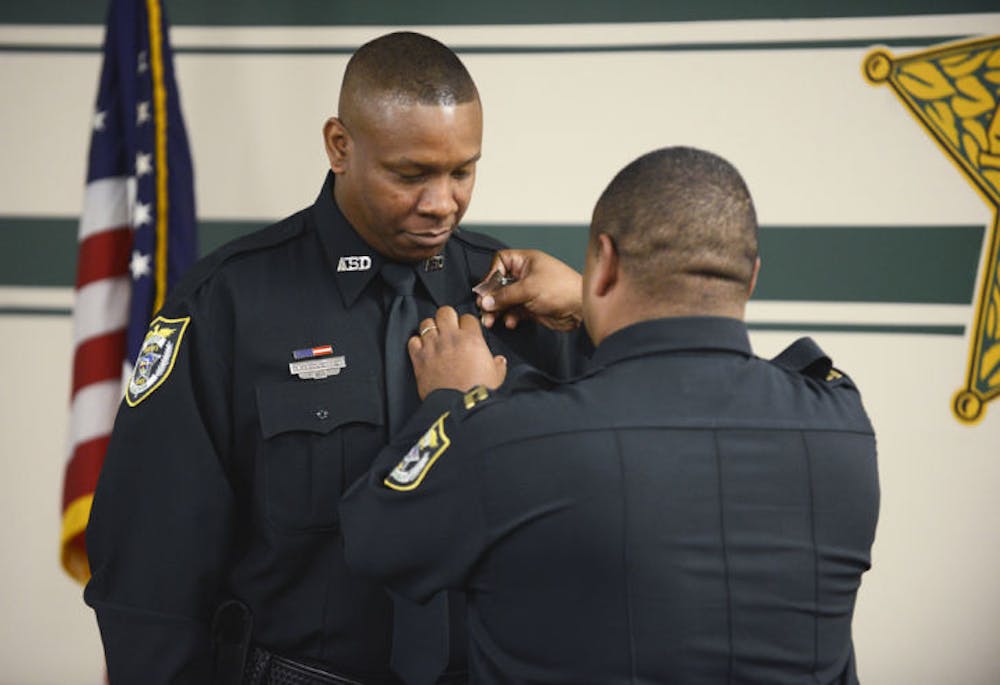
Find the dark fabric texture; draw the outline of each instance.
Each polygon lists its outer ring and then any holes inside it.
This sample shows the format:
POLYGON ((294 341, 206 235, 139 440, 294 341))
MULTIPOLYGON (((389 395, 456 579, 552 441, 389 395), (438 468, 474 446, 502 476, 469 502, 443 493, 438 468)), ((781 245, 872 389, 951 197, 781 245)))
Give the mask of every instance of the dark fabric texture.
MULTIPOLYGON (((136 406, 121 406, 96 492, 86 539, 93 576, 84 593, 100 624, 111 683, 194 685, 212 682, 211 619, 217 607, 233 598, 245 603, 252 617, 252 642, 278 654, 364 682, 395 682, 389 667, 393 608, 385 587, 346 566, 337 505, 344 490, 366 473, 378 451, 390 442, 386 405, 387 377, 383 352, 387 312, 379 273, 385 262, 350 226, 333 200, 333 176, 329 174, 315 204, 272 226, 228 244, 192 267, 159 313, 167 319, 189 320, 166 378, 136 406), (293 371, 294 353, 327 346, 332 369, 325 378, 302 377, 293 371)), ((452 236, 435 264, 413 264, 418 317, 432 316, 439 305, 452 305, 462 313, 476 312, 472 286, 485 275, 497 242, 461 230, 452 236)), ((579 339, 530 326, 485 332, 493 353, 507 355, 513 368, 528 363, 556 374, 569 372, 576 363, 568 353, 579 339)), ((451 631, 465 645, 465 624, 451 631)), ((455 657, 464 671, 465 651, 455 657)))
POLYGON ((610 335, 596 350, 590 370, 571 382, 555 383, 540 374, 524 373, 498 392, 474 401, 460 393, 433 392, 363 480, 356 483, 342 500, 341 515, 349 564, 417 601, 449 587, 463 590, 468 597, 471 680, 478 684, 624 685, 663 683, 686 685, 845 685, 857 682, 850 624, 862 575, 869 567, 879 503, 875 437, 850 376, 826 373, 830 360, 812 341, 800 341, 776 363, 754 357, 743 322, 719 318, 678 318, 640 322, 610 335), (398 491, 384 482, 404 451, 434 424, 441 449, 427 464, 417 487, 398 491))

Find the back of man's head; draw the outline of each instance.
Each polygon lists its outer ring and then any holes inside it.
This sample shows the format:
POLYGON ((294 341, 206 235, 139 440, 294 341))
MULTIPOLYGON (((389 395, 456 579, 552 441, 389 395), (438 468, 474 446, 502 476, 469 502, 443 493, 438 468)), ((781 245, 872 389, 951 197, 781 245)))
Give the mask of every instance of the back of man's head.
POLYGON ((478 100, 478 93, 474 82, 462 62, 452 50, 433 38, 414 32, 393 32, 379 37, 361 46, 350 59, 346 68, 341 88, 339 106, 341 117, 349 116, 353 108, 364 102, 384 101, 392 104, 413 105, 456 105, 478 100))
POLYGON ((602 194, 594 210, 591 235, 607 234, 615 244, 622 270, 641 298, 647 298, 654 310, 658 303, 671 303, 687 313, 710 313, 734 305, 742 306, 750 295, 758 252, 757 223, 754 206, 745 182, 733 166, 717 155, 691 147, 668 147, 651 152, 638 158, 619 172, 602 194))

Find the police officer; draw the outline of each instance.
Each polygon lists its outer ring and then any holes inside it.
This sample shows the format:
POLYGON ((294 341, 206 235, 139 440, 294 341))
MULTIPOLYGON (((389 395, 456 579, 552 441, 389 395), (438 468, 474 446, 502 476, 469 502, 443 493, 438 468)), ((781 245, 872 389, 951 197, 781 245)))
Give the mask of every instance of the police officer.
MULTIPOLYGON (((353 573, 344 562, 337 504, 342 492, 366 471, 392 431, 419 404, 405 345, 419 320, 446 304, 464 313, 476 311, 472 287, 488 270, 498 242, 458 229, 472 193, 481 148, 482 114, 477 88, 457 56, 438 42, 416 33, 393 33, 362 46, 347 64, 337 113, 322 130, 331 169, 314 204, 272 226, 227 245, 192 268, 152 323, 117 419, 95 498, 86 540, 93 574, 84 596, 97 613, 111 683, 200 683, 241 681, 257 683, 400 682, 391 670, 393 603, 379 584, 353 573)), ((570 340, 540 325, 488 332, 491 358, 501 371, 525 361, 560 375, 571 370, 570 340)), ((445 625, 445 664, 451 659, 442 682, 465 682, 464 627, 445 625)))
POLYGON ((341 502, 348 565, 419 601, 444 587, 465 587, 469 598, 470 670, 475 683, 675 683, 683 685, 856 683, 850 621, 861 576, 869 566, 879 498, 874 434, 855 386, 808 337, 801 339, 772 361, 754 357, 742 315, 759 270, 755 212, 747 188, 735 168, 714 154, 680 146, 647 153, 623 169, 602 194, 594 211, 583 279, 583 318, 596 347, 591 369, 572 381, 558 384, 540 374, 524 375, 493 393, 484 386, 462 393, 469 379, 496 387, 500 374, 474 320, 445 307, 433 321, 437 328, 409 343, 424 403, 407 426, 411 446, 388 447, 341 502))

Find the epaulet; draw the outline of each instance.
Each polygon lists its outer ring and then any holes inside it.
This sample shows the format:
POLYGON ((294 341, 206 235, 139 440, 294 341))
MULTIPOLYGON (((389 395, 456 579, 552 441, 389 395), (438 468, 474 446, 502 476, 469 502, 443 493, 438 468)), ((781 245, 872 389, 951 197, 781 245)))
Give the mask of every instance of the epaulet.
POLYGON ((812 378, 829 382, 842 378, 843 374, 833 367, 832 361, 811 337, 802 337, 794 342, 770 361, 774 364, 783 368, 812 378))
POLYGON ((454 241, 459 244, 467 266, 470 283, 476 283, 487 274, 491 266, 494 254, 500 250, 507 249, 506 245, 492 237, 483 234, 462 229, 454 233, 450 240, 454 241))
POLYGON ((299 218, 300 212, 278 222, 227 242, 199 260, 188 270, 172 291, 170 299, 182 299, 195 291, 216 271, 227 262, 242 255, 269 248, 285 242, 299 235, 304 229, 306 222, 299 218))
POLYGON ((464 229, 460 229, 453 234, 452 239, 467 245, 470 249, 482 252, 487 252, 492 256, 493 253, 499 250, 507 249, 507 245, 492 236, 464 229))
POLYGON ((464 394, 460 405, 454 413, 455 420, 460 422, 469 416, 488 406, 501 402, 518 392, 552 388, 559 385, 559 381, 539 370, 527 365, 520 365, 510 370, 504 384, 500 390, 491 390, 481 384, 471 389, 464 394))

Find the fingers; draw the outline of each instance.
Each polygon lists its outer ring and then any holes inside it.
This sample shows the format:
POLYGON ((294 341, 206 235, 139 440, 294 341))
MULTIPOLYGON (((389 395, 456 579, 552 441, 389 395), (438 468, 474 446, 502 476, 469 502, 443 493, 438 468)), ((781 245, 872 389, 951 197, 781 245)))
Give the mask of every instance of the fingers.
POLYGON ((497 270, 517 278, 523 278, 530 263, 530 255, 534 250, 505 249, 496 252, 493 258, 490 269, 490 273, 497 270))
POLYGON ((455 308, 448 306, 443 306, 438 309, 434 319, 430 322, 438 327, 437 333, 444 334, 459 328, 459 318, 455 308))
POLYGON ((505 356, 501 355, 495 355, 493 359, 496 380, 496 384, 488 386, 491 389, 495 389, 501 386, 505 379, 507 371, 507 360, 505 356))
POLYGON ((480 329, 480 322, 476 317, 470 314, 463 314, 458 321, 459 328, 467 332, 478 332, 480 329))

